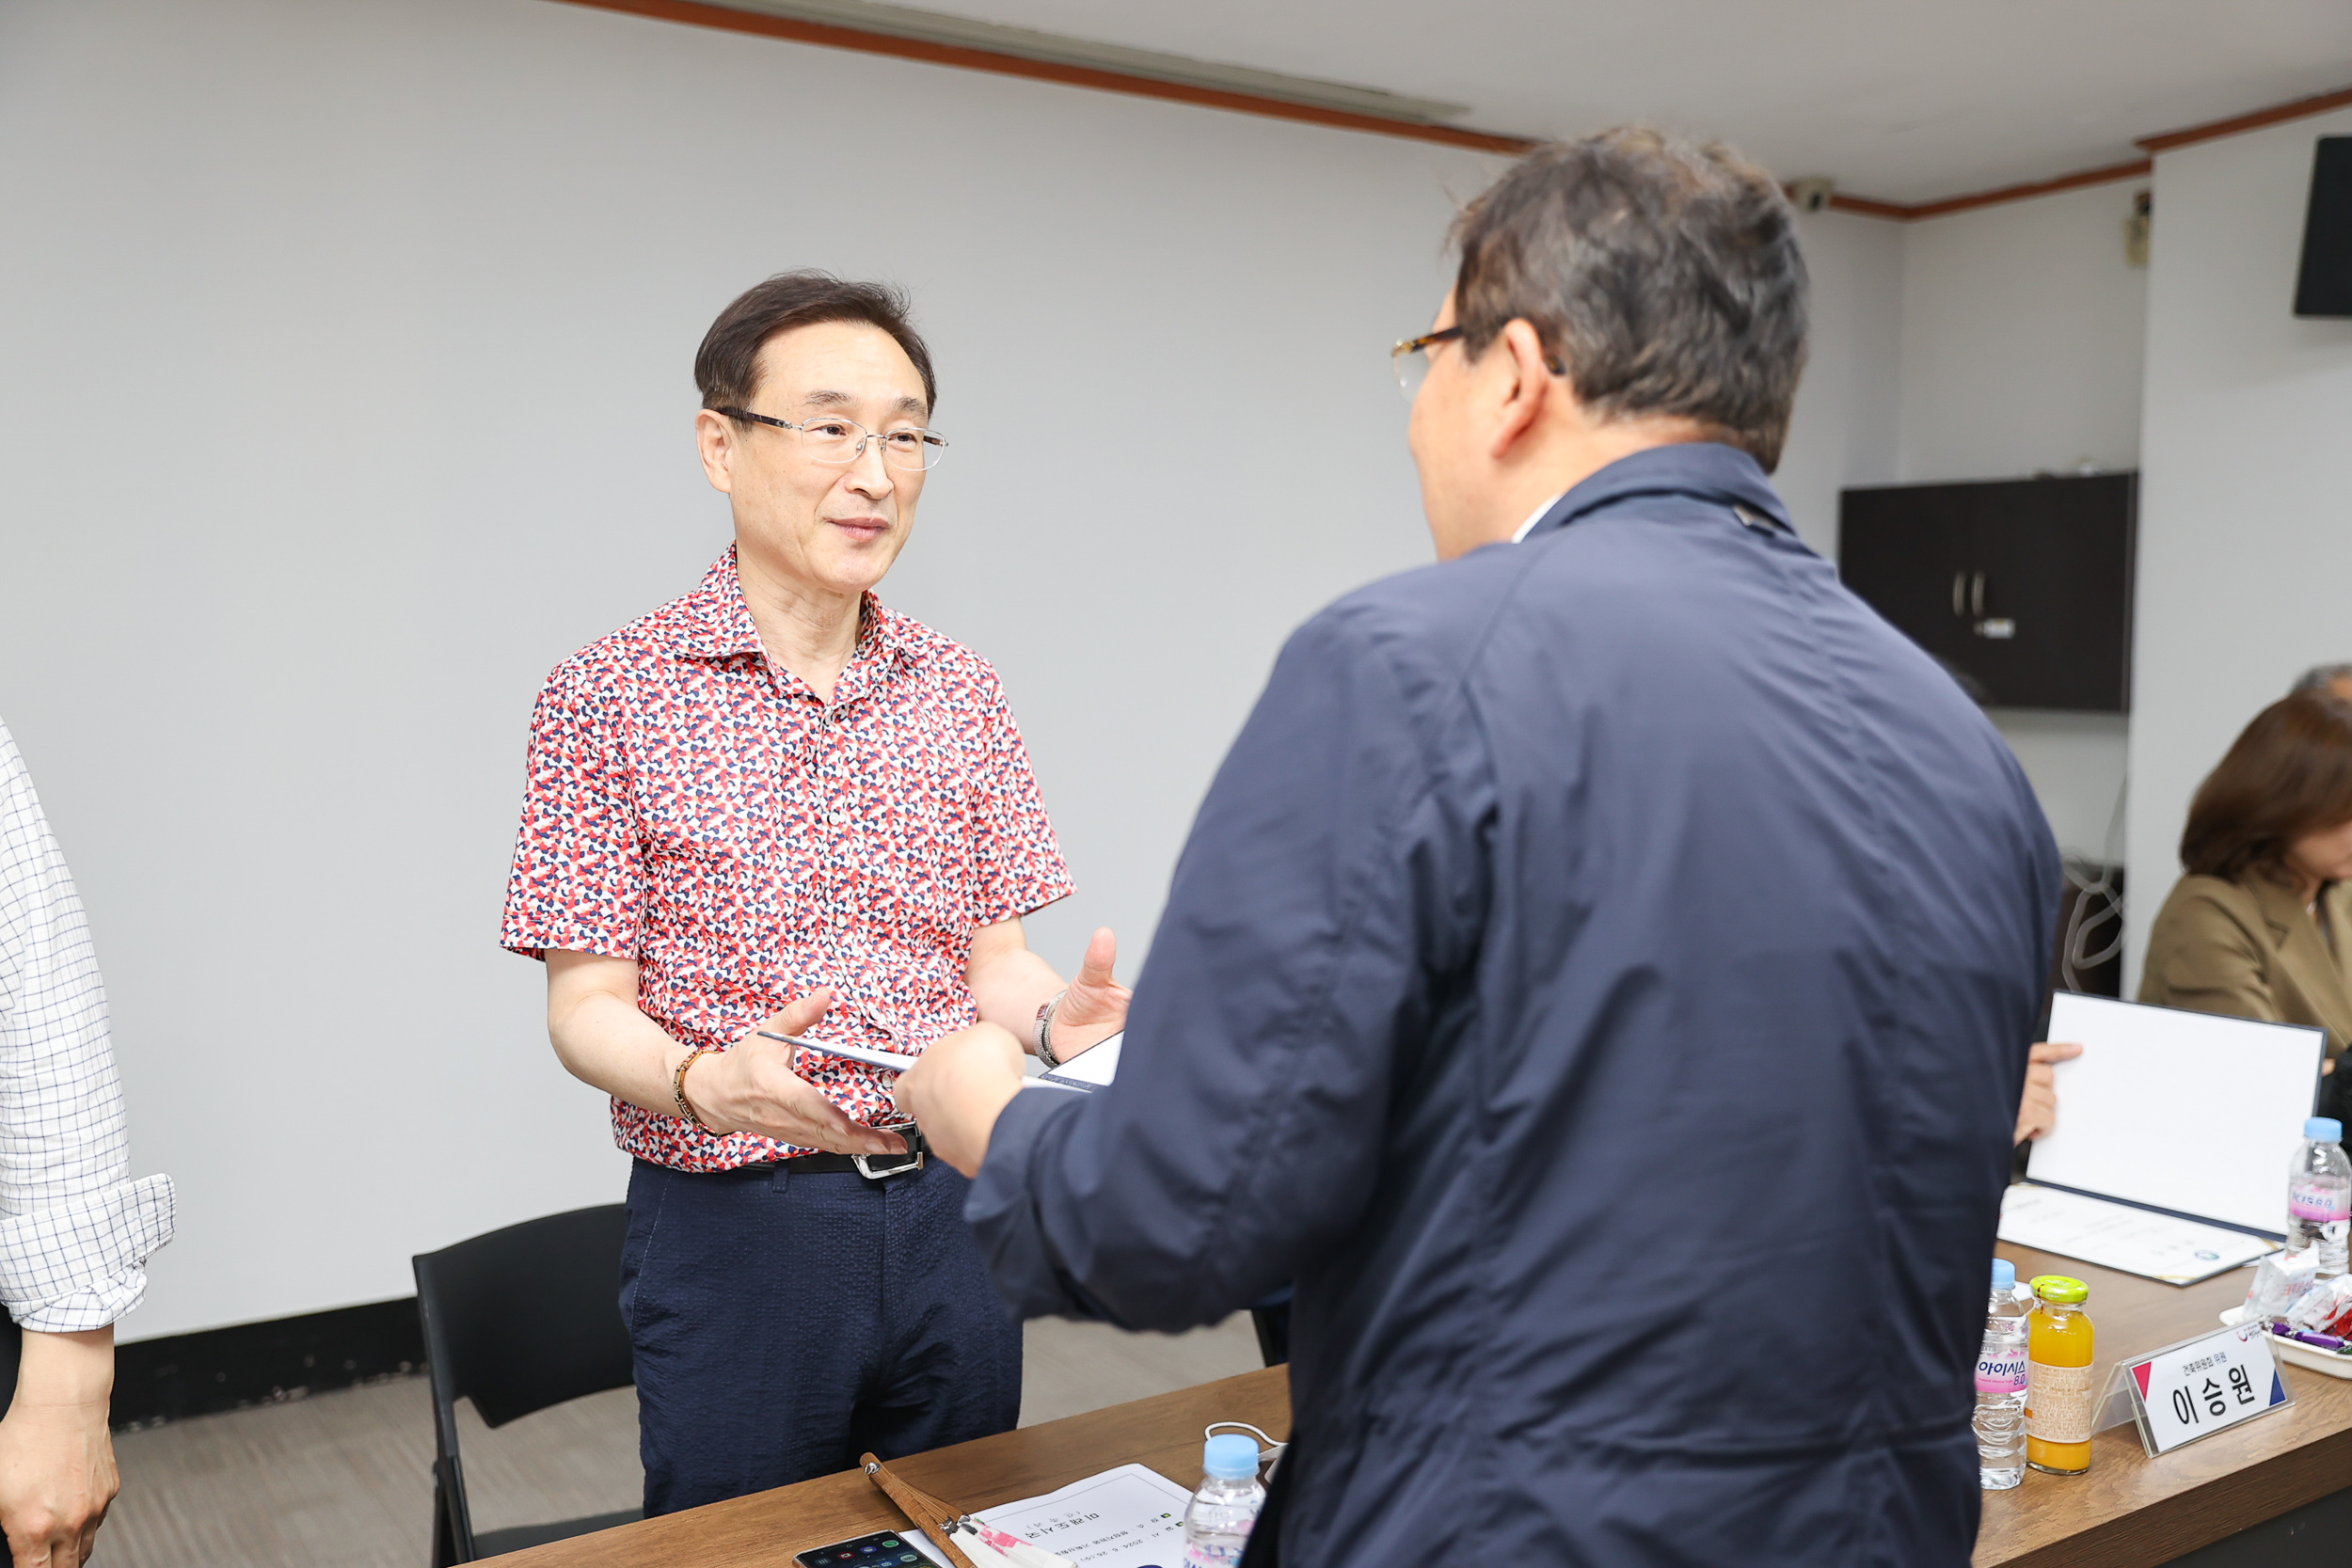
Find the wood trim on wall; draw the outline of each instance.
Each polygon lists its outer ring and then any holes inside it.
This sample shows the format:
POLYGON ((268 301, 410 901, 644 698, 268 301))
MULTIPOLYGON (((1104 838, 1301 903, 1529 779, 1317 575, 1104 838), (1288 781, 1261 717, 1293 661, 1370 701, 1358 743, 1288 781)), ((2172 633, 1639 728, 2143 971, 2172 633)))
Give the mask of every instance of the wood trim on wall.
POLYGON ((2146 176, 2153 171, 2153 154, 2352 106, 2352 87, 2275 104, 2253 112, 2135 140, 2135 145, 2152 156, 2040 182, 2012 185, 1917 204, 1890 203, 1834 195, 1831 208, 1902 221, 1914 221, 2110 182, 2146 176))
POLYGON ((1831 210, 1895 221, 1906 221, 1912 216, 1912 208, 1903 204, 1834 192, 1827 202, 1831 210))
MULTIPOLYGON (((942 43, 691 0, 560 0, 566 4, 729 31, 912 60, 1515 156, 1541 144, 1537 138, 1414 121, 966 46, 942 43)), ((1844 194, 1831 196, 1831 210, 1899 222, 1912 222, 2150 174, 2152 156, 2133 161, 1922 203, 1900 203, 1844 194)), ((2352 105, 2352 87, 2138 140, 2135 144, 2151 154, 2352 105)))
POLYGON ((946 44, 689 0, 564 0, 570 4, 723 30, 1006 75, 1504 154, 1519 154, 1539 144, 1533 138, 1400 119, 1107 70, 1037 59, 968 46, 946 44))
POLYGON ((2144 176, 2152 172, 2153 160, 2144 158, 2126 163, 2086 170, 2044 181, 2017 184, 1905 207, 1903 221, 1916 221, 1978 208, 2026 199, 2063 191, 2144 176))
POLYGON ((2137 140, 2136 145, 2152 154, 2253 130, 2352 105, 2352 87, 2281 103, 2250 113, 2137 140))

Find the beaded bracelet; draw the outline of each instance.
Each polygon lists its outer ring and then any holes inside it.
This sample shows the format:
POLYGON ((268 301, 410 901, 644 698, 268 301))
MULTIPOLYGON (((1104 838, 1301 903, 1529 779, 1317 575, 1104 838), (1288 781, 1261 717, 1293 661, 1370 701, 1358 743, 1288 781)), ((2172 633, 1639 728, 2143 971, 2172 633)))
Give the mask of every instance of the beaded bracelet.
POLYGON ((687 1071, 704 1054, 714 1053, 723 1048, 703 1046, 694 1049, 682 1060, 675 1070, 673 1078, 673 1093, 678 1116, 707 1131, 712 1131, 692 1109, 684 1093, 684 1082, 687 1071))

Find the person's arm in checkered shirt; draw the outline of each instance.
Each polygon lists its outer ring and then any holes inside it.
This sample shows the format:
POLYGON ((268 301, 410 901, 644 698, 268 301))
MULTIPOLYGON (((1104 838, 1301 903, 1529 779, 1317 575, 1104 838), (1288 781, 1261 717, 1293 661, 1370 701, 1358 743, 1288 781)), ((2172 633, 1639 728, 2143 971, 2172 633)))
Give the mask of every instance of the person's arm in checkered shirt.
POLYGON ((112 1323, 144 1294, 146 1260, 173 1232, 173 1190, 167 1176, 130 1181, 123 1099, 111 1051, 104 996, 80 901, 10 736, 0 724, 0 1300, 25 1333, 16 1392, 0 1428, 0 1523, 16 1563, 80 1564, 117 1486, 106 1417, 113 1372, 112 1323))

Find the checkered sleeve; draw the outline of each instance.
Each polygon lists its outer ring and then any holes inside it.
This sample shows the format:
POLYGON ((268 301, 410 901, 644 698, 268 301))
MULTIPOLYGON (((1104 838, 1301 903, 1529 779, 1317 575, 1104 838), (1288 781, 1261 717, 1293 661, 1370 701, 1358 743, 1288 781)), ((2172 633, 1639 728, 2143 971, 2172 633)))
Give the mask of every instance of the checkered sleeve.
POLYGON ((626 704, 596 673, 568 664, 557 670, 539 698, 531 721, 525 797, 502 920, 501 945, 537 958, 550 948, 633 959, 637 958, 646 877, 632 802, 622 725, 626 704))
POLYGON ((977 927, 1025 915, 1074 892, 1022 736, 1001 686, 992 669, 980 684, 979 757, 975 771, 976 800, 972 818, 972 924, 977 927))
POLYGON ((111 1049, 106 1004, 83 909, 11 736, 0 724, 0 1301, 24 1329, 67 1333, 103 1327, 136 1305, 146 1290, 145 1261, 174 1233, 174 1189, 167 1175, 130 1180, 124 1101, 111 1049))

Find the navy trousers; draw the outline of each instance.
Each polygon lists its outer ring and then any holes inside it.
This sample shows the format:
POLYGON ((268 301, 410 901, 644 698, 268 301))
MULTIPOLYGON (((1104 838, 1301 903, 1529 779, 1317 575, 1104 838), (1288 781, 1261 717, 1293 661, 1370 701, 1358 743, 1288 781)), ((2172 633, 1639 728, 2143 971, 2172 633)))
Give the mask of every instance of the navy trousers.
POLYGON ((866 1449, 885 1459, 1013 1429, 1018 1423, 1022 1373, 1022 1325, 997 1293, 961 1213, 968 1182, 935 1159, 918 1172, 874 1182, 851 1171, 793 1175, 789 1162, 743 1173, 685 1173, 639 1160, 630 1176, 620 1305, 633 1340, 648 1517, 850 1468, 866 1449))

